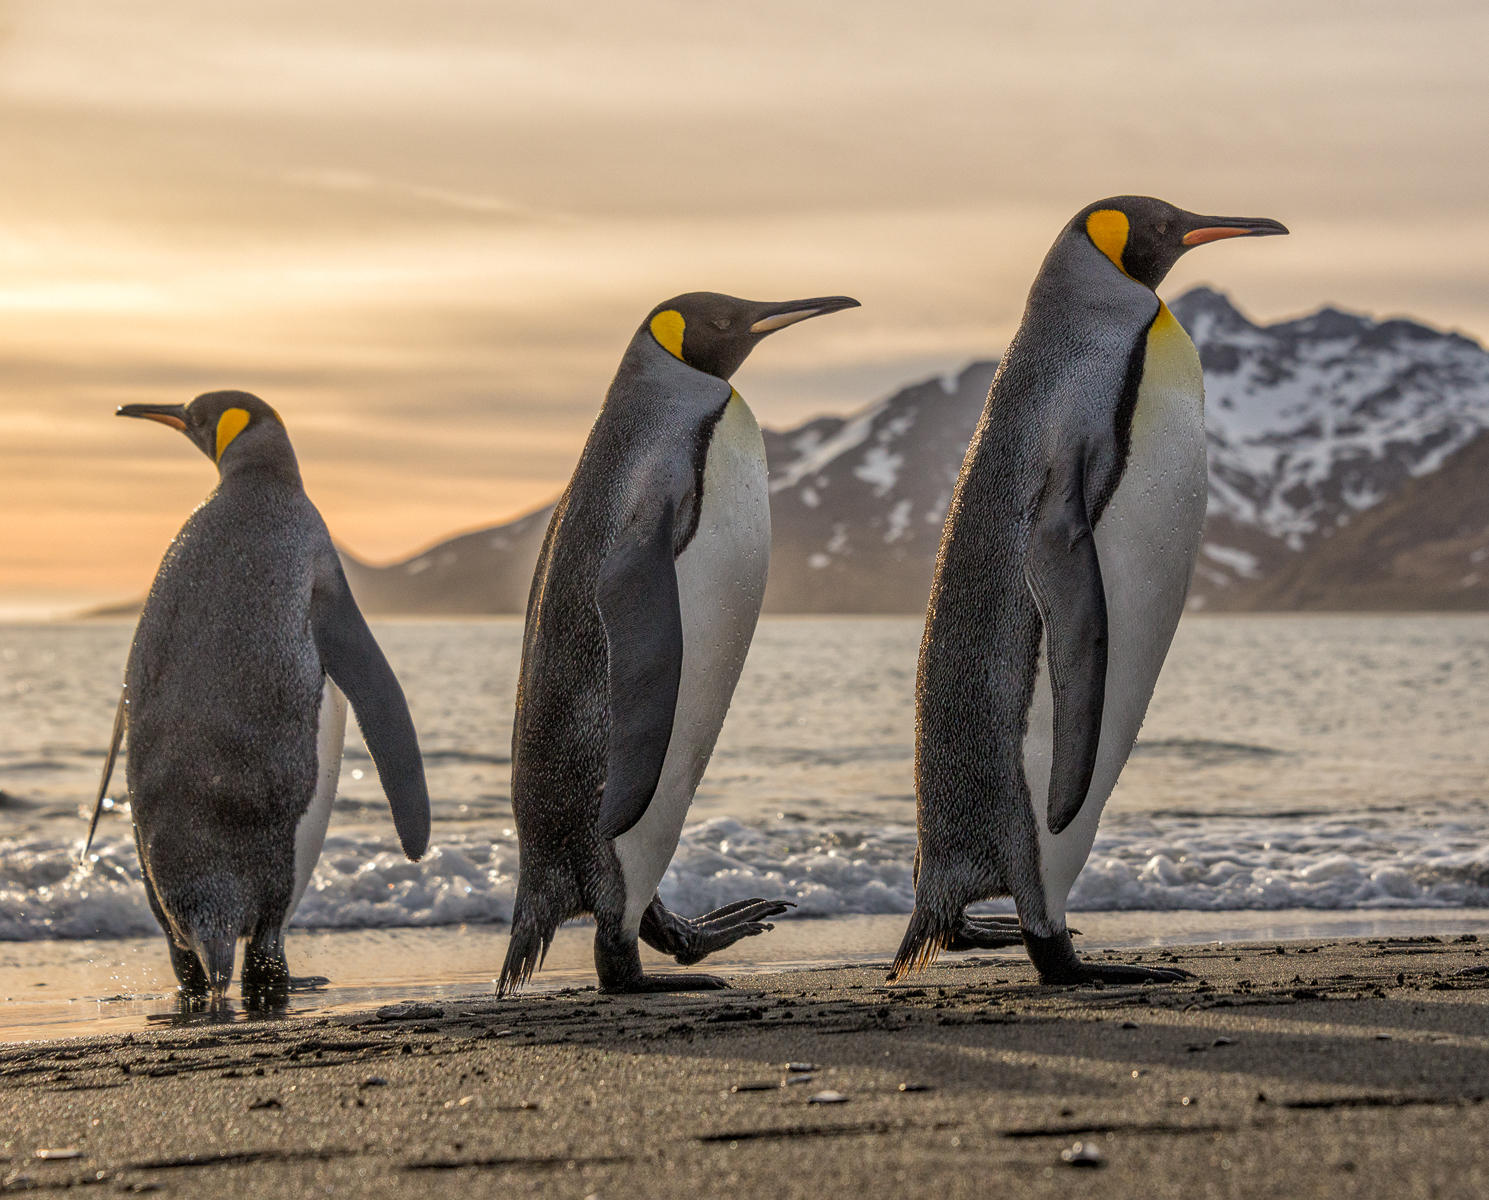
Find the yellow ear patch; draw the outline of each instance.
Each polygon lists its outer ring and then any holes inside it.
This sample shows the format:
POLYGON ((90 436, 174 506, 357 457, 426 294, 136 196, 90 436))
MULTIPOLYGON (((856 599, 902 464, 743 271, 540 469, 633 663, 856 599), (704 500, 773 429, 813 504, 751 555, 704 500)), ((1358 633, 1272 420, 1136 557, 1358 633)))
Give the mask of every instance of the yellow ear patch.
POLYGON ((650 324, 650 331, 659 344, 679 360, 683 360, 683 341, 685 329, 685 321, 682 315, 675 310, 665 310, 652 317, 650 324))
POLYGON ((216 433, 216 460, 220 462, 223 454, 229 445, 251 421, 250 414, 243 408, 234 407, 223 412, 218 421, 216 433))
POLYGON ((1093 243, 1120 270, 1126 273, 1122 258, 1129 237, 1130 225, 1128 217, 1117 209, 1103 209, 1090 214, 1086 222, 1086 230, 1093 243))

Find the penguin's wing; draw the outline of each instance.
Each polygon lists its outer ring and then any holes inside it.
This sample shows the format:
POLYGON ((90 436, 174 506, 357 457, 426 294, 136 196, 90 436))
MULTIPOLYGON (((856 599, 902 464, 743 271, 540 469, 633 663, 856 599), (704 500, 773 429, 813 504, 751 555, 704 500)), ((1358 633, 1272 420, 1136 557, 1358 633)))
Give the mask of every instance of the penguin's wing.
POLYGON ((1068 455, 1051 470, 1036 506, 1025 567, 1027 581, 1044 623, 1046 655, 1053 700, 1052 760, 1047 805, 1047 822, 1051 833, 1059 834, 1075 819, 1085 801, 1094 770, 1101 731, 1107 664, 1107 612, 1102 579, 1084 488, 1085 466, 1084 455, 1068 455))
POLYGON ((111 738, 85 843, 79 860, 85 864, 94 837, 117 756, 127 725, 128 703, 128 689, 127 684, 122 688, 115 716, 111 738))
POLYGON ((419 744, 403 691, 356 603, 338 560, 320 573, 313 592, 311 608, 312 633, 324 670, 346 696, 354 712, 389 804, 402 848, 409 859, 417 861, 427 849, 430 829, 430 807, 419 744))
POLYGON ((675 505, 669 496, 658 511, 643 512, 631 521, 603 559, 599 572, 598 605, 605 632, 608 657, 607 681, 609 720, 606 775, 600 806, 599 827, 602 837, 615 838, 632 828, 644 814, 656 788, 669 745, 681 675, 683 648, 681 610, 673 552, 675 505))

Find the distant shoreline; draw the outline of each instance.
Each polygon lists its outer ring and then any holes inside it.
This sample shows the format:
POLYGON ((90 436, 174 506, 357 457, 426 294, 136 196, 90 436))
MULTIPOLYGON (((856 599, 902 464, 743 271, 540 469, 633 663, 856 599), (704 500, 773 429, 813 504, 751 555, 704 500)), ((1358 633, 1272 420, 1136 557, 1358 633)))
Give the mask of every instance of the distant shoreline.
MULTIPOLYGON (((1350 617, 1467 617, 1489 615, 1489 608, 1449 608, 1427 609, 1399 608, 1293 608, 1230 610, 1196 607, 1185 610, 1184 618, 1213 617, 1345 616, 1350 617)), ((0 619, 0 624, 62 624, 80 622, 137 620, 144 601, 109 604, 46 618, 0 619)), ((366 615, 374 620, 473 620, 522 618, 522 611, 465 612, 409 611, 381 611, 372 608, 366 615)), ((834 619, 924 617, 924 610, 900 612, 878 612, 860 611, 826 612, 811 611, 791 612, 765 611, 761 619, 834 619)))

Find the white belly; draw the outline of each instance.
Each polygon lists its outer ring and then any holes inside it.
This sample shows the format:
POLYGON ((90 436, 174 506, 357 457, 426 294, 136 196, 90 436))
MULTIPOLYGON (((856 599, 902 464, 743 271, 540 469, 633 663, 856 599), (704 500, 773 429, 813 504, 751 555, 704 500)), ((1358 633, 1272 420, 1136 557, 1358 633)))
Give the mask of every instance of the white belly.
POLYGON ((295 839, 295 876, 292 897, 282 924, 288 925, 306 890, 323 846, 337 789, 343 748, 347 708, 345 697, 327 675, 323 685, 316 742, 317 758, 317 780, 311 803, 297 824, 295 839))
POLYGON ((640 822, 614 841, 627 886, 626 927, 635 931, 673 856, 689 806, 711 755, 752 639, 764 594, 770 551, 768 484, 763 440, 753 414, 736 392, 714 430, 705 467, 703 501, 696 533, 676 563, 683 632, 683 658, 677 705, 668 750, 655 794, 640 822))
POLYGON ((1202 533, 1207 499, 1207 476, 1202 373, 1191 341, 1165 307, 1150 332, 1143 378, 1134 415, 1129 456, 1123 477, 1094 531, 1108 614, 1108 662, 1102 727, 1092 784, 1078 817, 1057 836, 1049 833, 1046 802, 1051 763, 1052 701, 1043 646, 1024 750, 1025 770, 1040 840, 1041 870, 1050 929, 1033 931, 1046 937, 1064 927, 1067 896, 1090 853, 1102 811, 1135 742, 1182 611, 1202 533))

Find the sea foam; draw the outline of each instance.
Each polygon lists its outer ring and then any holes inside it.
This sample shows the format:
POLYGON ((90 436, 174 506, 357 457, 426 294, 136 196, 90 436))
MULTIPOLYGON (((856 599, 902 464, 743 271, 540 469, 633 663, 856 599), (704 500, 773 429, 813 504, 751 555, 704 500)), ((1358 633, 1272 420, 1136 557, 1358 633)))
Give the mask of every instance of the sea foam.
MULTIPOLYGON (((1470 819, 1422 821, 1398 810, 1341 819, 1337 815, 1213 816, 1162 814, 1110 814, 1071 896, 1071 910, 1238 910, 1489 907, 1489 851, 1481 826, 1470 819)), ((909 826, 775 822, 761 827, 720 816, 687 829, 661 890, 668 906, 692 915, 747 896, 788 898, 802 917, 909 912, 913 902, 914 829, 909 826)), ((293 926, 343 929, 509 922, 518 860, 516 838, 506 833, 494 839, 466 833, 441 839, 436 829, 435 844, 421 863, 408 863, 386 836, 330 835, 293 926)), ((88 866, 77 865, 79 845, 36 838, 11 843, 0 857, 0 940, 131 936, 155 932, 131 841, 115 837, 96 843, 88 866)))

